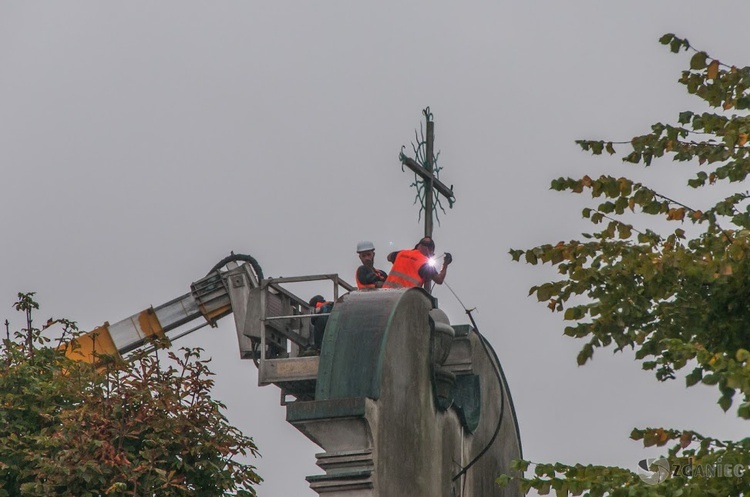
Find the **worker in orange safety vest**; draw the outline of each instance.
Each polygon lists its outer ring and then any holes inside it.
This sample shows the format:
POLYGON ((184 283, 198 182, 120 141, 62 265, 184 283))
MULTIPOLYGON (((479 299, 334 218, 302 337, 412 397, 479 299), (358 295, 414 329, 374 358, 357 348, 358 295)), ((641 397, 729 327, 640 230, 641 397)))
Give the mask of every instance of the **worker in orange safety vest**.
POLYGON ((371 288, 381 288, 387 277, 387 273, 374 267, 375 248, 373 243, 369 241, 363 241, 358 243, 357 248, 358 255, 362 264, 357 270, 355 276, 358 289, 371 288))
POLYGON ((426 282, 433 281, 438 284, 442 284, 446 276, 447 267, 452 261, 452 255, 446 252, 442 268, 438 271, 435 266, 434 262, 435 242, 429 237, 424 237, 417 244, 413 250, 405 250, 393 252, 387 256, 388 261, 394 263, 383 288, 406 288, 423 286, 426 282))

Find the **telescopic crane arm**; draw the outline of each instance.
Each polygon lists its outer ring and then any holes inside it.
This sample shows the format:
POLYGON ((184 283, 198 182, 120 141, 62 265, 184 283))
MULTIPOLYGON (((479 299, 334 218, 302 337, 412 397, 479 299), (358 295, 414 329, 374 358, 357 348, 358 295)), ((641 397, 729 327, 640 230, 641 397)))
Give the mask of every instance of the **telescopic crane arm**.
POLYGON ((178 338, 207 325, 215 326, 217 320, 233 312, 233 303, 230 297, 229 285, 244 285, 254 288, 258 287, 263 276, 259 265, 250 256, 232 255, 215 266, 206 277, 192 284, 190 292, 159 306, 148 308, 113 324, 106 322, 102 325, 76 339, 77 346, 67 346, 66 355, 71 358, 92 363, 100 363, 100 356, 109 356, 121 361, 123 355, 145 345, 178 338), (203 322, 190 329, 184 330, 188 324, 202 318, 203 322))

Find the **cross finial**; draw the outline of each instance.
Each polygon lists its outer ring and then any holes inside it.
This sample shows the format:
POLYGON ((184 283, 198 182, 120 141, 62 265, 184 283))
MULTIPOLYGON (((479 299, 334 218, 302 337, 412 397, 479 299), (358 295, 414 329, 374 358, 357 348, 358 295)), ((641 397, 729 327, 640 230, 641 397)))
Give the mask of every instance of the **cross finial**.
POLYGON ((421 200, 420 215, 423 209, 425 214, 425 225, 424 236, 432 237, 433 227, 433 217, 437 218, 436 204, 444 212, 440 200, 440 195, 446 198, 449 204, 451 209, 455 200, 452 185, 450 189, 439 180, 439 172, 442 168, 436 166, 439 153, 434 155, 434 125, 433 116, 428 106, 422 111, 426 121, 426 137, 423 132, 420 136, 415 133, 418 144, 412 144, 416 160, 408 157, 403 152, 404 146, 399 156, 401 162, 415 173, 415 182, 411 185, 418 189, 415 201, 421 200))

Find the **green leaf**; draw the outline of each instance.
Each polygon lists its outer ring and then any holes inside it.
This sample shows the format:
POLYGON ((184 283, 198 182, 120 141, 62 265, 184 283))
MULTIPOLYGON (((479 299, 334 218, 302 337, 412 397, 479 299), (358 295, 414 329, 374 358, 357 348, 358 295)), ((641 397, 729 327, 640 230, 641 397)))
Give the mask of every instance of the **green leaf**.
POLYGON ((527 263, 534 265, 536 265, 538 261, 537 257, 534 253, 533 251, 529 250, 525 252, 525 259, 527 263))
POLYGON ((701 70, 707 67, 707 56, 706 52, 697 52, 691 59, 690 64, 690 68, 694 70, 701 70))
POLYGON ((660 44, 666 45, 670 44, 675 37, 675 35, 670 33, 668 34, 664 34, 659 40, 660 44))
POLYGON ((502 488, 506 487, 512 480, 513 479, 510 475, 503 474, 498 477, 495 481, 496 484, 502 488))
POLYGON ((702 378, 702 382, 707 385, 716 385, 720 380, 720 375, 714 374, 709 374, 707 375, 706 375, 702 378))
POLYGON ((686 386, 689 387, 694 385, 701 381, 703 373, 702 368, 698 367, 693 370, 690 374, 686 375, 686 386))
POLYGON ((512 460, 510 465, 512 470, 518 471, 524 473, 522 472, 526 472, 530 464, 530 462, 525 460, 517 459, 516 460, 512 460))
POLYGON ((537 297, 539 302, 548 301, 552 296, 552 287, 546 284, 541 286, 537 290, 537 297))
POLYGON ((680 112, 679 115, 678 122, 681 124, 689 124, 694 114, 693 112, 689 111, 683 111, 685 112, 680 112))
POLYGON ((550 491, 550 487, 551 485, 549 481, 542 481, 537 488, 538 493, 541 495, 548 495, 550 491))
POLYGON ((731 407, 732 401, 732 397, 730 396, 724 395, 719 399, 718 403, 724 412, 729 411, 727 410, 731 407))
POLYGON ((593 347, 590 343, 586 343, 577 356, 577 364, 580 366, 584 365, 593 355, 594 349, 593 351, 593 347))

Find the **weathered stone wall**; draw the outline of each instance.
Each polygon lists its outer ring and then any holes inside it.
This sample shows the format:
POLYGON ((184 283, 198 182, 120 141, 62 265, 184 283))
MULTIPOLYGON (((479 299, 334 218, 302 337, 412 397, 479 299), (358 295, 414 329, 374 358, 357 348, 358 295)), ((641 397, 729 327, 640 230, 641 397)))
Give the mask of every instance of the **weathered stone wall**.
POLYGON ((520 443, 509 393, 499 385, 492 363, 475 332, 453 342, 462 354, 451 354, 452 369, 459 374, 479 376, 479 418, 474 433, 462 422, 455 407, 441 409, 436 402, 430 316, 433 300, 420 289, 353 292, 337 304, 329 321, 321 355, 315 401, 289 404, 288 420, 327 452, 318 455, 318 464, 327 474, 308 477, 314 490, 329 497, 399 496, 452 497, 460 495, 509 497, 519 495, 515 489, 500 490, 494 483, 497 476, 508 469, 511 459, 520 457, 520 443), (502 411, 503 419, 500 432, 489 450, 463 477, 453 482, 453 477, 481 451, 491 439, 502 411))

